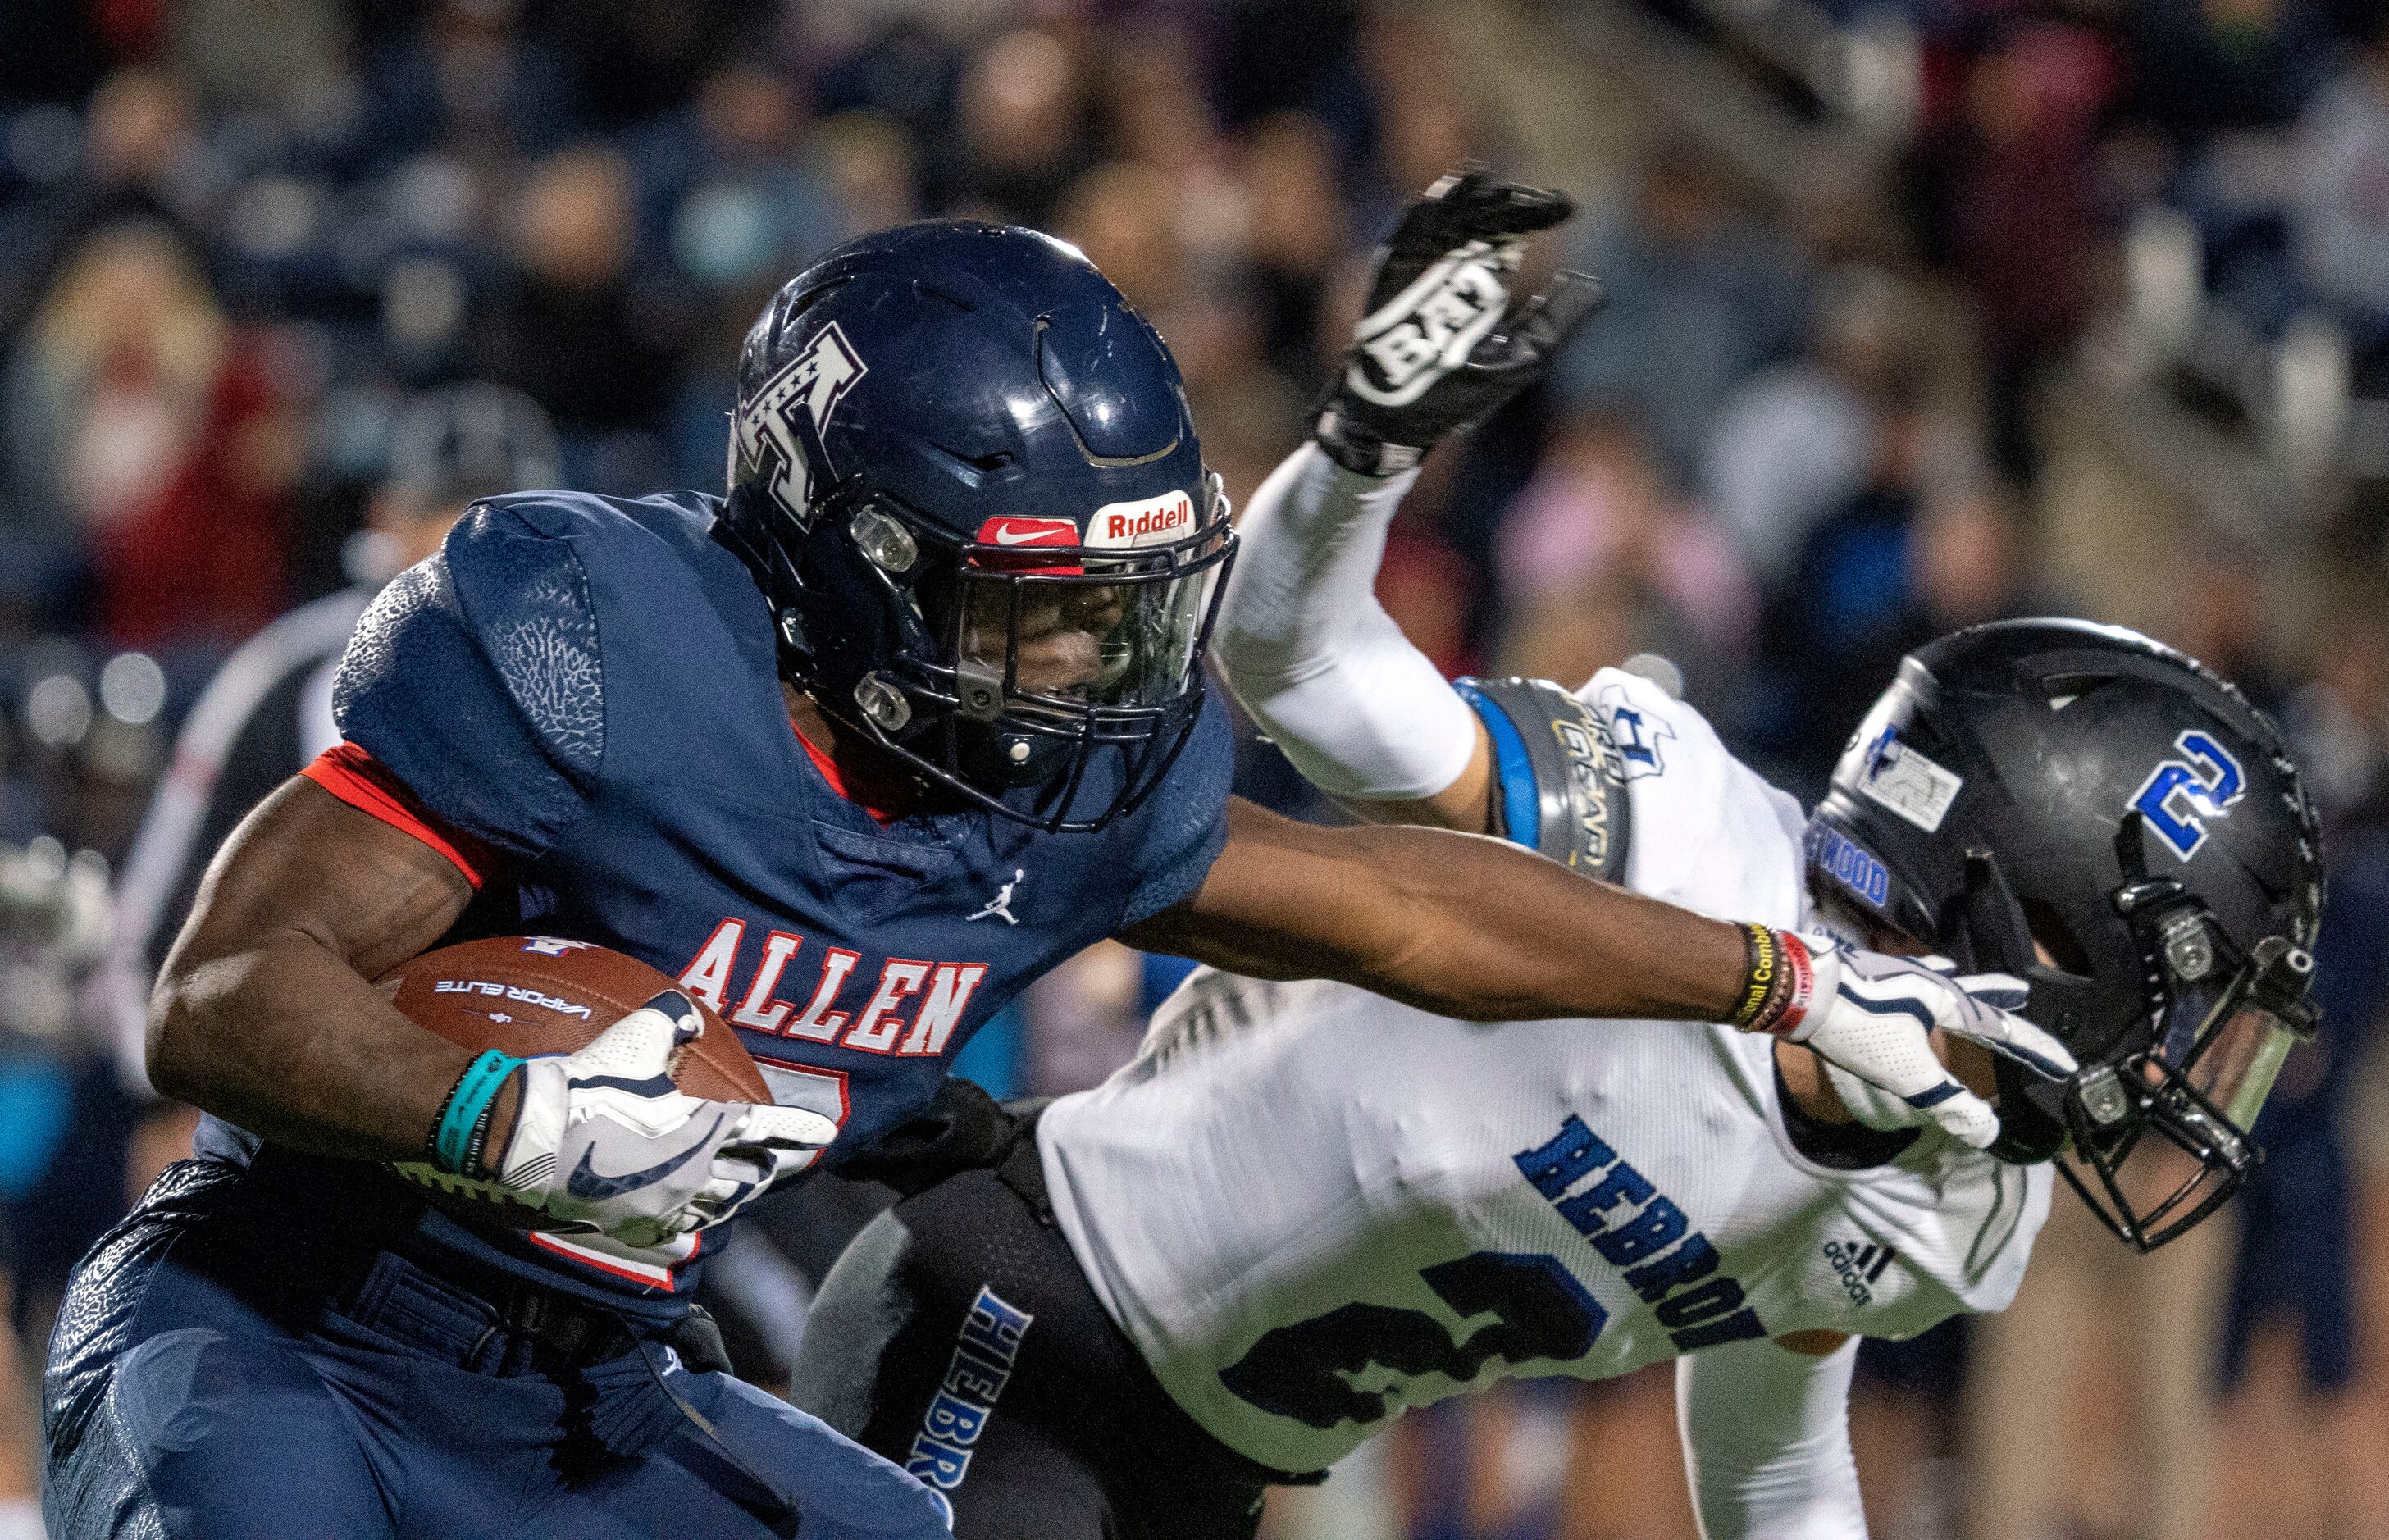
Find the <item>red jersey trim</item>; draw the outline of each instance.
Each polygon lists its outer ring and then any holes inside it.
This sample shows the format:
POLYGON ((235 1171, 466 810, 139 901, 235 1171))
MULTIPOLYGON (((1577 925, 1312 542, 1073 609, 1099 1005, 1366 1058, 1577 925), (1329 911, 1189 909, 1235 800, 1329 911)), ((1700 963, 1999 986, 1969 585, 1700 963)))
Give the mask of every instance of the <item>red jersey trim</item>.
POLYGON ((901 815, 875 807, 855 795, 850 788, 831 757, 812 744, 791 719, 791 728, 808 757, 833 792, 843 799, 856 804, 876 821, 884 825, 894 822, 901 815))
POLYGON ((421 841, 449 860, 477 891, 484 885, 485 874, 494 864, 488 846, 439 820, 397 776, 354 742, 344 742, 326 751, 299 772, 343 802, 421 841))
POLYGON ((678 1270, 695 1259, 702 1250, 703 1231, 689 1233, 687 1253, 675 1262, 661 1266, 645 1264, 627 1258, 615 1257, 551 1234, 538 1231, 524 1231, 524 1238, 538 1248, 601 1273, 669 1292, 677 1292, 678 1270))

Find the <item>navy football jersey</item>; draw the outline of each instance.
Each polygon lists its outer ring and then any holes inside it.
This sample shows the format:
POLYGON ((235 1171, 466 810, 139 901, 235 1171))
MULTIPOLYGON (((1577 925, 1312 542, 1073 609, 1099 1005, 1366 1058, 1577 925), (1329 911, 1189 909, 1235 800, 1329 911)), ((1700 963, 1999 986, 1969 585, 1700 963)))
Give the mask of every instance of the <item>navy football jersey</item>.
MULTIPOLYGON (((791 724, 780 689, 769 609, 745 567, 711 537, 718 498, 683 491, 630 502, 572 493, 516 494, 476 506, 436 555, 393 581, 365 616, 340 670, 334 709, 347 742, 391 778, 479 888, 450 939, 539 933, 619 948, 678 978, 736 1028, 781 1101, 824 1113, 841 1125, 829 1165, 926 1102, 962 1045, 1027 984, 1080 949, 1192 895, 1223 845, 1232 748, 1222 708, 1212 699, 1169 778, 1139 808, 1095 834, 1048 834, 978 808, 945 804, 884 822, 835 788, 791 724)), ((543 1270, 542 1281, 663 1302, 688 1285, 683 1264, 710 1235, 667 1257, 538 1236, 472 1233, 434 1212, 418 1228, 436 1245, 543 1270)), ((408 827, 406 814, 351 795, 349 799, 408 827)), ((1081 798, 1108 798, 1092 768, 1081 798)))

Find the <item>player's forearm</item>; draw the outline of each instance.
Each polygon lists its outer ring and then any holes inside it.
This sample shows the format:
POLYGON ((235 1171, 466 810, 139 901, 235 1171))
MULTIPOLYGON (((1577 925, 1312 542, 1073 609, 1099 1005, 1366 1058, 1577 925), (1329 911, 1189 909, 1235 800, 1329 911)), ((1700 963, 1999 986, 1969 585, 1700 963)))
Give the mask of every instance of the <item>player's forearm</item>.
POLYGON ((1213 649, 1237 698, 1307 778, 1334 795, 1361 800, 1428 798, 1450 786, 1466 770, 1477 741, 1476 719, 1430 661, 1406 639, 1374 596, 1374 586, 1391 519, 1415 472, 1375 480, 1344 470, 1310 443, 1289 456, 1258 490, 1239 526, 1241 551, 1224 602, 1213 649))
POLYGON ((1578 1016, 1713 1021, 1729 1020, 1740 1000, 1748 972, 1744 940, 1738 928, 1580 875, 1494 839, 1424 829, 1383 828, 1355 832, 1383 872, 1387 897, 1400 910, 1399 944, 1360 959, 1361 975, 1348 980, 1444 1015, 1484 1021, 1578 1016))
POLYGON ((1482 1021, 1581 1016, 1724 1021, 1739 1005, 1748 969, 1744 940, 1737 928, 1583 877, 1492 837, 1408 826, 1326 829, 1299 824, 1237 800, 1231 804, 1229 842, 1194 897, 1126 933, 1128 941, 1259 977, 1338 979, 1444 1015, 1482 1021))
POLYGON ((295 936, 168 973, 153 1000, 148 1070, 157 1088, 272 1140, 317 1152, 363 1159, 419 1159, 446 1096, 474 1055, 404 1019, 358 973, 311 941, 295 936))
POLYGON ((464 909, 471 889, 452 865, 428 846, 338 801, 313 783, 298 779, 276 792, 235 833, 212 867, 187 924, 162 969, 152 1002, 147 1066, 157 1088, 270 1139, 326 1153, 377 1159, 418 1156, 444 1100, 473 1055, 406 1020, 369 981, 435 943, 464 909))

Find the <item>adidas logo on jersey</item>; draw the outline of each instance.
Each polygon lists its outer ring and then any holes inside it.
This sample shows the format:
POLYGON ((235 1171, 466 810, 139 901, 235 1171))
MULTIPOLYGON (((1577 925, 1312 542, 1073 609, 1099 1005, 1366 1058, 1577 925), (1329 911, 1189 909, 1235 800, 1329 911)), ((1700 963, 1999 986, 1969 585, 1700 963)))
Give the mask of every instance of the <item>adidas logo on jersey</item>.
POLYGON ((1862 1308, 1873 1303, 1873 1288, 1896 1257, 1896 1250, 1890 1246, 1846 1244, 1836 1241, 1827 1241, 1822 1247, 1823 1257, 1833 1269, 1853 1305, 1862 1308))

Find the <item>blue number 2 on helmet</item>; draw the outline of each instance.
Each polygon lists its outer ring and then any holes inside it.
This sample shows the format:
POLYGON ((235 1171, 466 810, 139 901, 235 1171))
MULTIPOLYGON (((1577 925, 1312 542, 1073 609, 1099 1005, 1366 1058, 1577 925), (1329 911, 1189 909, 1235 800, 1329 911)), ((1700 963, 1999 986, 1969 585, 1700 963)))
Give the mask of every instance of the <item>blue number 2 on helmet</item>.
POLYGON ((2221 745, 2203 731, 2183 731, 2175 743, 2186 758, 2160 761, 2129 802, 2130 808, 2141 814, 2148 828, 2161 837, 2181 859, 2188 860, 2208 837, 2202 819, 2223 817, 2243 794, 2246 780, 2241 765, 2221 745))

